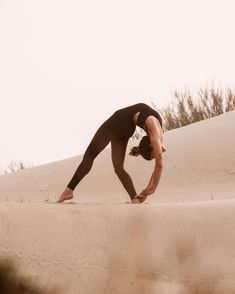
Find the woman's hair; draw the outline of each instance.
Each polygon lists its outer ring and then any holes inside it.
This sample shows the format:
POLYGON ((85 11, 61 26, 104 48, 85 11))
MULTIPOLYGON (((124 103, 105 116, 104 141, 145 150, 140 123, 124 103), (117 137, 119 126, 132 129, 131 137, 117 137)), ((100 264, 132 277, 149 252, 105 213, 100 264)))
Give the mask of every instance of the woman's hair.
POLYGON ((136 156, 141 155, 144 159, 149 160, 153 159, 152 158, 152 150, 149 138, 148 136, 144 136, 141 140, 139 146, 136 146, 132 148, 129 154, 129 155, 136 156))
POLYGON ((152 149, 150 141, 148 136, 144 136, 141 140, 139 146, 139 152, 143 158, 147 160, 151 160, 152 158, 152 149))

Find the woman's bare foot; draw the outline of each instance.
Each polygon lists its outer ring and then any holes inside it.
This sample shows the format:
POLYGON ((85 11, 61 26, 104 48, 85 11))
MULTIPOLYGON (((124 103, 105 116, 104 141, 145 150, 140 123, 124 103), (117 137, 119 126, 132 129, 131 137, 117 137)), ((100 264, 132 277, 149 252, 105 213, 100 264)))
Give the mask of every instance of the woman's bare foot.
POLYGON ((139 199, 138 198, 138 197, 131 199, 131 203, 134 204, 140 204, 141 203, 139 199))
POLYGON ((73 190, 69 189, 71 188, 66 187, 66 188, 59 198, 58 201, 60 203, 64 202, 65 200, 69 200, 73 199, 74 195, 73 194, 73 190))

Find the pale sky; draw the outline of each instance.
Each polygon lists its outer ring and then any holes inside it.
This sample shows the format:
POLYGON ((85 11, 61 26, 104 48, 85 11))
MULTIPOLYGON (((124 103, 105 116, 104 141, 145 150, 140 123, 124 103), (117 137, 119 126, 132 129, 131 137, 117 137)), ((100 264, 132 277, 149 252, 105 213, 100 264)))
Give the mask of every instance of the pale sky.
POLYGON ((235 67, 235 48, 234 35, 235 21, 233 0, 161 0, 150 1, 126 0, 88 0, 84 1, 76 0, 0 0, 0 133, 1 137, 0 152, 0 171, 12 160, 21 160, 26 163, 39 164, 66 158, 83 153, 86 147, 99 125, 117 109, 139 102, 154 103, 160 107, 166 105, 172 98, 172 91, 176 88, 180 90, 186 87, 193 89, 213 81, 226 86, 234 87, 235 67))

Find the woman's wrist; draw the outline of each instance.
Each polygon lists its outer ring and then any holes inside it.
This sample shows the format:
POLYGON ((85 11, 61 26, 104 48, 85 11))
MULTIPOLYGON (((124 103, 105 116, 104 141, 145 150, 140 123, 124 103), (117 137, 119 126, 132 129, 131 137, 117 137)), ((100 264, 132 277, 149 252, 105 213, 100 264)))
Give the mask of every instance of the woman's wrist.
POLYGON ((150 195, 154 193, 155 191, 153 187, 147 187, 144 191, 144 195, 150 195))

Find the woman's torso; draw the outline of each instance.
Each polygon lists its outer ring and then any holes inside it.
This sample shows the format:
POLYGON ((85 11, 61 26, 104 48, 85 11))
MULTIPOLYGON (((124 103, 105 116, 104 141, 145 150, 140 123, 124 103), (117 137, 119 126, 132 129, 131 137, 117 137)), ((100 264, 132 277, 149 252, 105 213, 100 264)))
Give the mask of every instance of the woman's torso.
POLYGON ((145 123, 146 119, 151 115, 152 115, 157 118, 161 126, 162 126, 162 121, 161 117, 157 111, 156 111, 146 104, 142 103, 138 103, 118 110, 107 120, 108 125, 112 128, 112 130, 115 134, 117 136, 121 138, 129 138, 133 135, 136 128, 136 125, 145 130, 146 130, 145 123), (136 122, 134 121, 134 117, 138 112, 139 114, 136 122))

